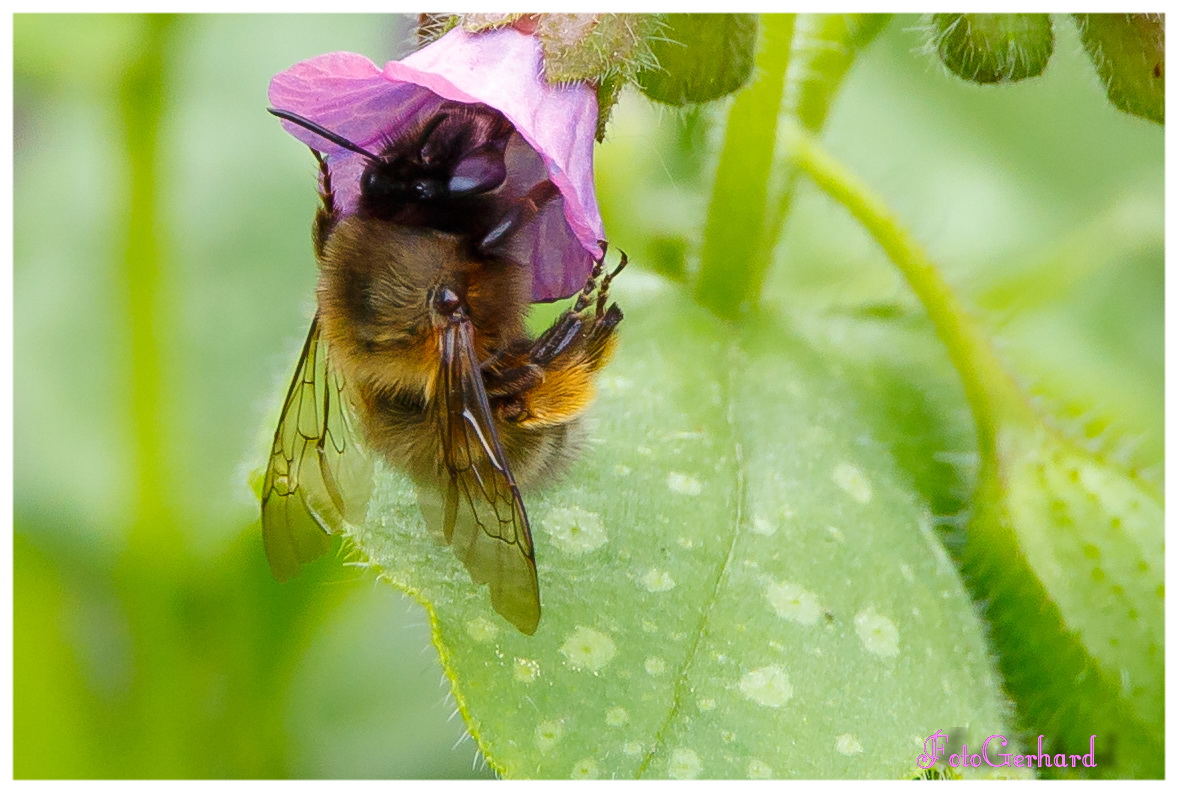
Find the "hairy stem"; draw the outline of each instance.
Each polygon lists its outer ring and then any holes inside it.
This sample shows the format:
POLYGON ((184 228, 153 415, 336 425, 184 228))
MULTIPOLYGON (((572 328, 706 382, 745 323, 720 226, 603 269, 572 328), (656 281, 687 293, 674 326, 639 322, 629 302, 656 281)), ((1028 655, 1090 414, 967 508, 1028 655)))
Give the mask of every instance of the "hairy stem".
POLYGON ((766 218, 779 112, 790 55, 795 16, 787 14, 763 15, 753 82, 736 96, 731 107, 706 221, 696 292, 698 301, 723 318, 734 319, 745 313, 755 304, 769 264, 773 240, 766 218))
POLYGON ((796 125, 789 125, 785 130, 793 162, 822 189, 847 209, 873 237, 900 271, 925 308, 954 365, 962 379, 977 426, 979 445, 985 457, 993 454, 995 429, 1001 421, 1013 418, 1029 418, 1031 409, 997 356, 992 346, 923 249, 892 213, 885 203, 840 162, 823 149, 815 139, 796 125))

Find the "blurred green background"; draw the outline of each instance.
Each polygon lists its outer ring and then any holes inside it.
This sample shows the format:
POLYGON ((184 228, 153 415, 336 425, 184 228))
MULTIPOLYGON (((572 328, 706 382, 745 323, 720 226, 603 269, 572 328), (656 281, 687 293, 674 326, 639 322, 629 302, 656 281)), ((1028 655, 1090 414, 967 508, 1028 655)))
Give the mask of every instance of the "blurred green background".
MULTIPOLYGON (((270 578, 261 544, 250 474, 260 467, 312 308, 315 271, 308 230, 316 202, 314 162, 265 112, 268 79, 297 61, 331 50, 353 50, 382 63, 410 50, 412 19, 386 16, 16 16, 15 21, 15 296, 14 770, 17 777, 488 777, 452 708, 422 609, 337 553, 281 587, 270 578)), ((919 50, 914 17, 898 17, 854 67, 827 123, 824 141, 888 200, 991 328, 1023 382, 1076 430, 1121 452, 1127 464, 1160 478, 1163 453, 1163 129, 1110 108, 1069 24, 1057 25, 1056 54, 1043 78, 1012 86, 980 88, 949 77, 919 50)), ((657 107, 629 94, 617 109, 606 143, 598 149, 600 199, 610 238, 638 264, 673 274, 693 265, 725 103, 690 112, 657 107)), ((772 306, 802 314, 915 311, 914 301, 867 237, 829 200, 803 183, 780 244, 768 292, 772 306)))

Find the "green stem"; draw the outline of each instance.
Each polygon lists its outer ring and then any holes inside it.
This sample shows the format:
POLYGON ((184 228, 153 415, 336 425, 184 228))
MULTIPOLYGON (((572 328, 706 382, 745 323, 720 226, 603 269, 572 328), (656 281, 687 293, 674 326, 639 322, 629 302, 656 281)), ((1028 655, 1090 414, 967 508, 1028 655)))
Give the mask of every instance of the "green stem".
MULTIPOLYGON (((798 14, 792 46, 792 66, 786 88, 783 112, 809 132, 816 134, 820 132, 847 74, 861 51, 874 40, 890 19, 888 14, 798 14)), ((798 168, 793 162, 787 162, 778 189, 776 202, 771 212, 767 230, 772 237, 770 245, 780 236, 792 205, 798 179, 798 168)))
POLYGON ((168 431, 167 338, 169 297, 159 211, 161 164, 160 143, 168 96, 167 68, 174 49, 175 17, 155 14, 144 16, 136 56, 128 65, 118 90, 128 193, 122 279, 126 289, 129 360, 129 443, 133 456, 132 480, 136 489, 126 550, 118 570, 118 584, 134 640, 135 683, 120 732, 111 741, 119 747, 114 776, 186 776, 199 772, 190 748, 199 736, 198 721, 177 719, 177 714, 199 711, 198 694, 188 674, 195 664, 185 654, 191 650, 185 631, 188 623, 180 608, 187 594, 183 524, 175 508, 174 445, 168 431))
POLYGON ((816 184, 847 209, 874 238, 897 267, 924 306, 955 367, 962 379, 977 426, 983 458, 992 458, 995 440, 994 431, 1000 423, 1013 418, 1029 418, 1031 409, 997 356, 987 337, 979 328, 925 252, 880 199, 847 168, 823 149, 813 137, 794 124, 785 129, 793 160, 816 184))
POLYGON ((807 130, 816 134, 821 130, 830 111, 834 98, 861 51, 875 39, 889 21, 890 14, 799 14, 793 45, 793 62, 785 109, 807 130))
POLYGON ((129 66, 121 86, 121 110, 127 167, 128 195, 123 281, 127 291, 131 446, 134 456, 136 519, 132 522, 130 547, 153 555, 173 556, 179 548, 180 532, 175 520, 170 520, 168 462, 172 459, 166 431, 165 366, 166 343, 161 332, 168 326, 163 317, 166 304, 158 214, 159 190, 159 143, 167 93, 164 68, 173 19, 165 15, 152 15, 146 18, 146 35, 140 43, 138 58, 129 66))
POLYGON ((748 311, 755 303, 769 265, 772 239, 766 218, 779 112, 790 55, 795 17, 790 14, 762 15, 761 32, 753 82, 736 96, 731 107, 706 221, 696 292, 698 301, 725 319, 734 319, 748 311))

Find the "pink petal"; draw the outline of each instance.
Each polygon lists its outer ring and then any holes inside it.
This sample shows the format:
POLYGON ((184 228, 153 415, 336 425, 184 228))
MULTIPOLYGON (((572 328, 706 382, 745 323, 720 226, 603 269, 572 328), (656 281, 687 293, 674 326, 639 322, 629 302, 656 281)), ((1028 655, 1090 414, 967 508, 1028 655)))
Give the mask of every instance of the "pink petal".
MULTIPOLYGON (((541 47, 536 39, 509 27, 473 35, 457 27, 429 46, 381 69, 361 55, 340 52, 324 55, 300 63, 272 78, 269 100, 275 107, 301 115, 361 146, 373 145, 422 115, 434 112, 443 99, 468 103, 483 103, 500 111, 514 125, 522 140, 513 139, 507 154, 511 182, 502 189, 506 198, 521 195, 546 176, 559 188, 561 199, 549 203, 536 219, 513 239, 513 254, 534 266, 533 298, 539 302, 567 297, 580 289, 601 249, 597 242, 605 236, 593 186, 593 147, 597 118, 596 95, 592 88, 579 84, 552 86, 543 81, 541 47)), ((283 121, 288 133, 329 156, 337 201, 344 212, 355 211, 365 158, 328 142, 302 127, 283 121)))

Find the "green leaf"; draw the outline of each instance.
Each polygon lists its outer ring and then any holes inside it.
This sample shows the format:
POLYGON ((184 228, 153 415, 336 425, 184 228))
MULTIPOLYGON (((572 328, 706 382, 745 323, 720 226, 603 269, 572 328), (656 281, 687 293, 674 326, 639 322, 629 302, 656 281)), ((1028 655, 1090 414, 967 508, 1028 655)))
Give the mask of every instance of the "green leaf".
POLYGON ((433 616, 437 644, 468 726, 493 766, 510 777, 912 777, 921 741, 935 730, 964 727, 971 743, 1005 730, 1005 705, 994 680, 978 618, 953 566, 932 533, 930 516, 885 446, 875 439, 846 378, 779 320, 761 317, 739 327, 722 322, 659 278, 629 271, 618 285, 618 299, 627 312, 620 351, 602 377, 584 455, 565 478, 542 493, 526 494, 536 541, 544 613, 534 637, 521 635, 491 610, 485 589, 475 586, 449 549, 436 545, 424 530, 412 488, 396 474, 383 476, 367 527, 353 531, 352 540, 389 580, 423 600, 433 616))
POLYGON ((1049 14, 1007 14, 930 14, 926 23, 926 34, 930 46, 949 70, 963 79, 982 84, 1017 81, 1040 75, 1046 67, 1054 48, 1054 35, 1049 14))
POLYGON ((1165 41, 1164 16, 1160 14, 1076 14, 1076 19, 1084 45, 1113 105, 1126 112, 1164 124, 1165 110, 1165 85, 1164 81, 1165 41))

